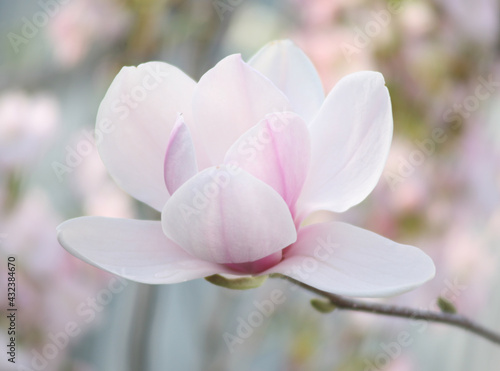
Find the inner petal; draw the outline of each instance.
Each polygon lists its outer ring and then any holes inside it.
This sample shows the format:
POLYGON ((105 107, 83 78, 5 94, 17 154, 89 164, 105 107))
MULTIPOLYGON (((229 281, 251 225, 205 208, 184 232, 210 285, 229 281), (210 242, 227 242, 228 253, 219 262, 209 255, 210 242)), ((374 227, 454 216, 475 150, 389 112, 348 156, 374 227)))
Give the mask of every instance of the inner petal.
POLYGON ((170 194, 173 194, 186 181, 198 172, 198 168, 196 158, 196 153, 189 129, 184 122, 183 116, 179 114, 175 125, 172 131, 167 147, 164 163, 164 172, 165 184, 170 194))
POLYGON ((291 110, 290 104, 286 96, 269 80, 242 60, 240 55, 231 55, 222 60, 202 77, 197 85, 193 95, 193 112, 196 131, 200 135, 213 165, 222 162, 226 151, 240 135, 253 126, 267 114, 271 112, 291 110))
POLYGON ((295 203, 299 196, 306 178, 310 159, 310 143, 307 125, 301 117, 291 112, 276 112, 270 114, 242 135, 231 147, 225 155, 225 164, 235 164, 275 189, 284 199, 292 213, 294 213, 295 203))
POLYGON ((293 220, 287 205, 279 194, 271 187, 240 168, 232 168, 226 165, 215 167, 206 169, 194 176, 177 189, 165 206, 162 213, 162 224, 165 234, 190 254, 204 260, 222 264, 233 263, 242 263, 259 260, 281 250, 296 241, 297 233, 293 220))

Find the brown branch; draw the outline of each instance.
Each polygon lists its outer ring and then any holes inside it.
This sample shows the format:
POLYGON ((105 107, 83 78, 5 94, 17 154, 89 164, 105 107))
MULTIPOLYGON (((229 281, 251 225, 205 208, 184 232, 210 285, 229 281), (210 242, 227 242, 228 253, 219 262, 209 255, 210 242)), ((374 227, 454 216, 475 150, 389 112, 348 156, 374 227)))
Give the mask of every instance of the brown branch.
POLYGON ((442 323, 461 328, 489 340, 493 343, 500 344, 500 334, 486 328, 472 321, 466 317, 458 314, 429 311, 377 303, 368 303, 360 300, 352 299, 323 291, 284 275, 274 274, 271 277, 284 279, 292 283, 329 300, 335 307, 339 309, 357 311, 396 317, 414 319, 420 319, 432 322, 442 323))

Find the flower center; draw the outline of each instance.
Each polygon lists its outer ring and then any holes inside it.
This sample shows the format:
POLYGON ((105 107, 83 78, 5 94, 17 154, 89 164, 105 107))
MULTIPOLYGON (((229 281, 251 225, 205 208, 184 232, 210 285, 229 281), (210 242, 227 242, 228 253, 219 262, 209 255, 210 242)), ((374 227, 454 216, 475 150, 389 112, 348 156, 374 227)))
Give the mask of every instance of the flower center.
POLYGON ((238 263, 228 263, 224 265, 240 273, 253 274, 257 274, 262 272, 270 268, 279 263, 282 259, 282 252, 281 250, 277 252, 255 261, 250 262, 238 263))

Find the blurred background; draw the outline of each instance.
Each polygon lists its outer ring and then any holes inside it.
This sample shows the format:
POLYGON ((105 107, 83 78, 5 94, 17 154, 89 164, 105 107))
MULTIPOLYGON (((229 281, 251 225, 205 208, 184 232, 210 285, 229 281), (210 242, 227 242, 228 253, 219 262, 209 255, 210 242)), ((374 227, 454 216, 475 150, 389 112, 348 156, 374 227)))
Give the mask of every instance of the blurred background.
MULTIPOLYGON (((56 241, 55 227, 65 219, 83 215, 96 215, 156 219, 157 213, 129 197, 111 181, 94 147, 93 128, 99 103, 120 67, 154 60, 166 61, 179 67, 195 79, 229 53, 241 53, 246 60, 271 39, 289 38, 304 50, 319 71, 326 93, 345 74, 361 70, 378 70, 384 74, 393 102, 395 134, 388 164, 376 189, 363 203, 343 214, 320 217, 347 221, 403 243, 418 246, 433 257, 438 272, 435 280, 408 294, 385 300, 392 303, 434 310, 437 296, 447 297, 464 314, 500 332, 500 84, 499 3, 494 0, 412 0, 400 1, 336 0, 49 0, 31 1, 0 1, 0 281, 1 293, 0 344, 7 344, 7 255, 16 255, 18 290, 16 300, 18 308, 17 369, 77 371, 236 370, 434 371, 499 370, 500 349, 473 335, 441 325, 338 311, 324 316, 309 306, 311 295, 270 279, 261 289, 239 292, 218 288, 202 280, 169 286, 150 286, 119 280, 69 255, 56 241), (277 287, 286 295, 270 316, 254 314, 277 287), (242 324, 264 317, 246 333, 242 324)), ((13 371, 3 350, 0 369, 13 371)))

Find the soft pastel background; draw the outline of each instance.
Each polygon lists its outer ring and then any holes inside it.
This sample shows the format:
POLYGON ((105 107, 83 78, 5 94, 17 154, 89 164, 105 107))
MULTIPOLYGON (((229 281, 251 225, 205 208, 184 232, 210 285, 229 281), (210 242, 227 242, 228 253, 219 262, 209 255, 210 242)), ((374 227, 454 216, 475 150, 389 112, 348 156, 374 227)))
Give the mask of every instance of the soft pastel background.
POLYGON ((309 306, 309 294, 272 280, 256 291, 236 292, 216 287, 202 280, 160 288, 121 281, 70 256, 57 242, 54 229, 63 220, 83 214, 157 219, 158 214, 128 197, 109 178, 96 152, 91 134, 98 106, 110 82, 122 66, 158 59, 179 66, 196 80, 226 54, 241 53, 246 59, 272 39, 290 38, 308 54, 319 71, 326 92, 345 74, 361 70, 378 70, 384 74, 393 100, 395 135, 387 168, 375 191, 363 203, 344 214, 320 216, 348 221, 403 243, 417 245, 433 257, 437 267, 437 278, 419 289, 386 302, 432 309, 439 294, 453 300, 459 311, 500 332, 500 111, 499 3, 494 0, 377 1, 285 0, 281 1, 227 0, 21 0, 0 2, 0 307, 0 370, 12 370, 6 360, 7 331, 6 308, 7 254, 17 255, 18 359, 19 370, 109 371, 188 370, 239 370, 432 371, 499 370, 500 349, 473 335, 441 325, 341 312, 321 316, 309 306), (237 335, 238 325, 257 310, 254 301, 266 301, 275 287, 283 291, 286 300, 243 341, 228 348, 223 334, 237 335), (61 334, 69 326, 78 333, 67 342, 61 334), (438 142, 432 138, 435 129, 442 129, 438 142))

